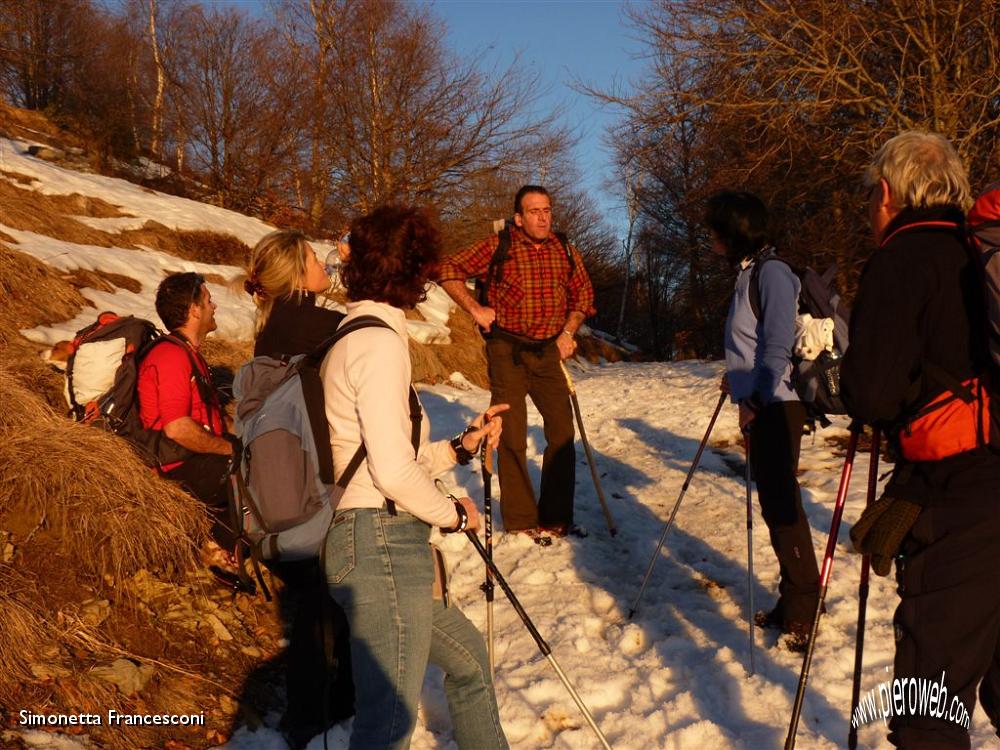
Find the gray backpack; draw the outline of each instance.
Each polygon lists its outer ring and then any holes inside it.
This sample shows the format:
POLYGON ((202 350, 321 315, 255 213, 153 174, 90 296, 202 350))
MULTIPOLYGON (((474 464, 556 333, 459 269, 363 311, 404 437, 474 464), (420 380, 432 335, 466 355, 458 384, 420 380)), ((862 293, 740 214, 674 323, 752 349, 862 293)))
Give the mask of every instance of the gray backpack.
MULTIPOLYGON (((242 554, 248 549, 265 595, 269 596, 259 573, 259 561, 290 561, 317 558, 340 499, 367 454, 363 442, 339 478, 335 480, 330 435, 319 369, 324 357, 343 337, 363 328, 390 326, 375 316, 362 316, 348 322, 312 353, 286 358, 256 357, 240 369, 233 385, 237 403, 235 430, 244 445, 238 471, 233 474, 232 511, 234 528, 239 529, 242 543, 237 545, 237 557, 242 571, 242 554)), ((411 419, 419 446, 420 406, 411 387, 410 396, 411 419)))

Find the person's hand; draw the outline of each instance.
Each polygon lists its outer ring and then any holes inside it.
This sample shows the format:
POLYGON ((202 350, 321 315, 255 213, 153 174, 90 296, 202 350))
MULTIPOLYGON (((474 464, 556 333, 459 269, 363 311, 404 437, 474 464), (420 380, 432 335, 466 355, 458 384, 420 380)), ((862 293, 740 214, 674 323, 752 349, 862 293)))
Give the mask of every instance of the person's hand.
POLYGON ((490 449, 495 449, 499 444, 500 436, 502 432, 502 417, 497 415, 510 408, 509 404, 495 404, 487 409, 487 411, 477 417, 470 425, 470 430, 463 435, 462 442, 463 447, 471 453, 477 452, 481 446, 481 440, 485 438, 490 449))
POLYGON ((747 431, 751 423, 756 416, 756 411, 745 403, 739 403, 739 424, 741 431, 747 431))
POLYGON ((728 374, 724 374, 721 379, 719 387, 721 392, 728 396, 732 396, 730 385, 728 379, 728 374))
POLYGON ((476 506, 472 500, 468 497, 462 497, 457 500, 464 508, 468 516, 468 522, 465 530, 477 531, 480 526, 480 515, 476 506))
POLYGON ((478 326, 488 333, 496 319, 496 311, 492 308, 477 304, 471 311, 472 316, 478 326))
POLYGON ((577 344, 574 336, 564 331, 559 334, 556 340, 557 346, 561 360, 565 360, 574 355, 577 348, 577 344))

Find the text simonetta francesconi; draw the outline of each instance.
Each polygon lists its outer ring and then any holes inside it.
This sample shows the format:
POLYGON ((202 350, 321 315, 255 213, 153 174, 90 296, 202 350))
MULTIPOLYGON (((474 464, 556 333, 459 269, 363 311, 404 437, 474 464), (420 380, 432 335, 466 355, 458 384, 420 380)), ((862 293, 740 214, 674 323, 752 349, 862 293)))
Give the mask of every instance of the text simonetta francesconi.
POLYGON ((34 713, 22 708, 19 712, 19 725, 24 726, 146 726, 205 726, 205 713, 185 714, 137 713, 124 713, 114 709, 108 709, 105 713, 51 714, 34 713))

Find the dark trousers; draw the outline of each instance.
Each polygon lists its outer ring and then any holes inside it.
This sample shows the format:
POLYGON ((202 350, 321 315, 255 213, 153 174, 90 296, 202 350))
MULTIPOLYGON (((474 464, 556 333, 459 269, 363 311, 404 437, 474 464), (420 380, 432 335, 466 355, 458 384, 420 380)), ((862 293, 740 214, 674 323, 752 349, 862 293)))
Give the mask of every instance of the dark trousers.
POLYGON ((778 606, 786 628, 792 623, 810 623, 815 613, 819 588, 819 574, 808 521, 803 510, 800 489, 796 478, 802 432, 806 414, 804 406, 799 402, 780 402, 765 406, 751 423, 750 438, 750 460, 762 514, 769 531, 771 544, 779 563, 780 574, 778 606))
POLYGON ((492 403, 509 403, 511 409, 503 414, 503 429, 498 453, 501 496, 500 504, 504 525, 507 531, 572 523, 575 477, 574 425, 568 387, 561 369, 558 349, 553 342, 537 353, 522 349, 515 358, 514 343, 494 337, 487 342, 487 351, 492 403), (532 484, 526 461, 527 435, 527 418, 526 397, 530 397, 543 418, 546 447, 544 452, 539 500, 536 508, 532 484))
POLYGON ((354 714, 354 688, 351 673, 349 627, 343 610, 330 596, 325 577, 316 559, 302 561, 271 563, 268 567, 284 584, 280 599, 280 607, 283 617, 291 622, 286 659, 286 709, 281 724, 285 730, 307 741, 325 728, 354 714))
POLYGON ((212 523, 211 533, 214 540, 224 549, 231 550, 235 544, 236 536, 230 528, 227 487, 230 457, 216 454, 194 454, 179 466, 162 475, 167 479, 177 482, 190 494, 202 501, 207 507, 212 523))
POLYGON ((968 750, 971 746, 967 730, 949 719, 953 698, 957 698, 971 717, 975 706, 977 685, 983 709, 996 728, 1000 719, 1000 585, 996 582, 1000 563, 1000 498, 984 496, 961 503, 924 507, 901 547, 902 558, 897 558, 897 589, 901 600, 893 618, 896 643, 894 678, 924 678, 940 684, 942 679, 948 691, 942 717, 904 716, 891 718, 889 739, 895 746, 912 750, 968 750))

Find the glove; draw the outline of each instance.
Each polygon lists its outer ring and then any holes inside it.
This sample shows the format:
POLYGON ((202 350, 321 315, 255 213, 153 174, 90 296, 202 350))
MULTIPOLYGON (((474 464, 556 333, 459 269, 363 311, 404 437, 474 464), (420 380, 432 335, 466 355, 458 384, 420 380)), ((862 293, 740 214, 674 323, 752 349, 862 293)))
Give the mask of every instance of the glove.
POLYGON ((893 560, 898 553, 903 541, 916 521, 921 511, 921 506, 899 498, 884 495, 874 503, 867 507, 849 533, 856 551, 870 556, 873 571, 881 577, 889 574, 893 560))

